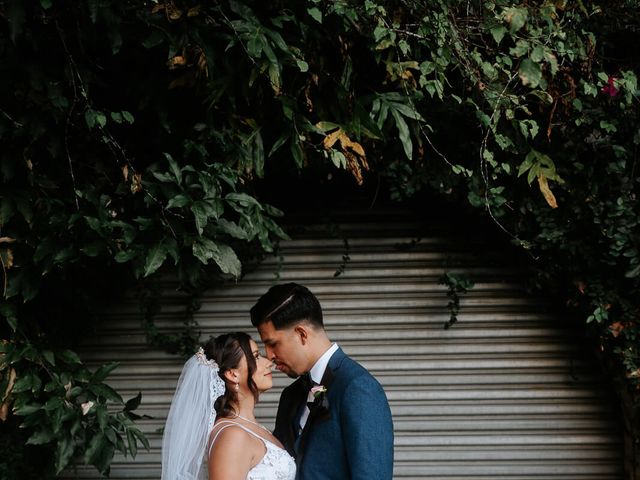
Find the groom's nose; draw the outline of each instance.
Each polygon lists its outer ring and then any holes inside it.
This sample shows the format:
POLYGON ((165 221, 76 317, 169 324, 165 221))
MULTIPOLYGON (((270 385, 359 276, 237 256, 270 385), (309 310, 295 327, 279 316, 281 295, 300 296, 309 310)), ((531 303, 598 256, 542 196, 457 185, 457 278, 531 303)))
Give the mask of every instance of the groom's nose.
POLYGON ((271 362, 274 362, 275 358, 275 355, 272 348, 268 346, 265 346, 265 350, 266 356, 271 362))

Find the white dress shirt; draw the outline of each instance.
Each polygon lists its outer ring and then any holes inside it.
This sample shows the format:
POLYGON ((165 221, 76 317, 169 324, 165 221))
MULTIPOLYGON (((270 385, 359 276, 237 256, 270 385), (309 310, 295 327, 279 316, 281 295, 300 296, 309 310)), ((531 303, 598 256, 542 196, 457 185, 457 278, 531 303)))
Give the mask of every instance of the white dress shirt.
MULTIPOLYGON (((311 369, 309 373, 312 381, 317 384, 321 384, 325 372, 330 359, 332 356, 339 348, 337 343, 333 343, 329 349, 320 357, 311 369)), ((305 405, 304 410, 300 418, 300 432, 304 428, 310 413, 309 407, 305 405)), ((309 392, 307 400, 309 402, 313 402, 314 398, 312 393, 309 392)))

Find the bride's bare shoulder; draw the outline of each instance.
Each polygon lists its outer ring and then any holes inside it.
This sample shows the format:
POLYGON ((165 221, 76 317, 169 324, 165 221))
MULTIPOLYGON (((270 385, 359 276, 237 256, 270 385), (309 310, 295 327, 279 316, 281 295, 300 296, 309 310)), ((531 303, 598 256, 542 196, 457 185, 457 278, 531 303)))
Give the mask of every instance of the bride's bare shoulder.
POLYGON ((255 450, 254 439, 238 425, 229 424, 227 425, 216 425, 212 431, 211 442, 209 453, 209 478, 213 478, 236 479, 246 479, 247 474, 254 464, 255 450))

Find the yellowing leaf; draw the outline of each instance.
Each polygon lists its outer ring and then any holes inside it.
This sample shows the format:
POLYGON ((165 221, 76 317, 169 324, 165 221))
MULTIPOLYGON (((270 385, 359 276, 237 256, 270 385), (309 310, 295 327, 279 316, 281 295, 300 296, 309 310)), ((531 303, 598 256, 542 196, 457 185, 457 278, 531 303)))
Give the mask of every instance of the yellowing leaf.
POLYGON ((171 1, 167 3, 165 8, 167 16, 170 21, 175 21, 181 18, 181 17, 183 13, 180 9, 176 7, 173 1, 171 1))
POLYGON ((12 250, 11 249, 7 249, 5 250, 0 252, 0 260, 2 264, 5 269, 9 269, 13 267, 14 263, 14 259, 12 250))
POLYGON ((141 179, 142 175, 140 173, 136 173, 132 176, 131 187, 130 186, 131 190, 132 193, 136 193, 142 190, 142 186, 141 179))
MULTIPOLYGON (((331 151, 331 159, 337 167, 343 166, 346 159, 346 169, 350 171, 360 186, 363 182, 362 170, 369 170, 369 166, 367 162, 364 148, 358 142, 352 141, 344 131, 338 127, 338 129, 325 136, 323 143, 324 148, 331 151), (337 151, 334 147, 339 140, 340 144, 340 151, 337 151)), ((316 127, 321 128, 320 122, 316 127)))
POLYGON ((340 137, 342 130, 338 129, 325 137, 323 141, 323 145, 326 150, 331 149, 336 142, 340 137))
POLYGON ((539 174, 537 178, 538 178, 538 182, 540 190, 542 193, 545 199, 551 208, 556 208, 558 207, 556 199, 549 187, 547 178, 543 174, 539 174))
POLYGON ((616 322, 609 326, 609 329, 613 337, 618 337, 624 328, 624 325, 620 322, 616 322))
POLYGON ((349 139, 349 138, 344 132, 340 137, 340 141, 343 149, 350 149, 354 152, 361 157, 365 157, 365 152, 363 148, 360 144, 349 139))
POLYGON ((176 55, 169 60, 167 61, 167 65, 170 70, 174 70, 175 69, 186 65, 187 61, 185 57, 181 55, 176 55))
POLYGON ((9 376, 7 386, 5 392, 3 392, 2 399, 0 407, 0 420, 4 422, 7 418, 9 410, 9 405, 10 403, 8 398, 13 388, 15 382, 16 376, 16 372, 12 367, 9 371, 9 376))

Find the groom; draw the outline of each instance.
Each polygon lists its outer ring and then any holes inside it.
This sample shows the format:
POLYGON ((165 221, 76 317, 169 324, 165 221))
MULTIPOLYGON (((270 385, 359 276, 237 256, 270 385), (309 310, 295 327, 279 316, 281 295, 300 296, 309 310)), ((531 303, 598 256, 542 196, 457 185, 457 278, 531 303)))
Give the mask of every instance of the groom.
POLYGON ((337 480, 360 479, 391 480, 393 471, 393 425, 389 407, 383 388, 366 369, 346 355, 337 345, 329 340, 323 326, 322 310, 317 299, 306 287, 293 283, 275 285, 260 298, 251 310, 251 319, 265 345, 267 357, 274 362, 278 370, 297 380, 284 389, 279 403, 274 434, 297 460, 297 480, 337 480))

